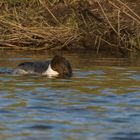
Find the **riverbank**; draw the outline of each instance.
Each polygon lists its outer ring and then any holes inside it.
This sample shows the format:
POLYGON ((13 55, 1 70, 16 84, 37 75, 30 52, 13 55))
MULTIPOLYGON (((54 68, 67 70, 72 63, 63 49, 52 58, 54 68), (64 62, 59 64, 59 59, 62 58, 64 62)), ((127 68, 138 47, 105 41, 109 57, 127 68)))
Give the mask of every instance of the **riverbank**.
POLYGON ((0 3, 0 43, 0 48, 3 49, 26 50, 33 50, 37 51, 46 50, 70 50, 91 49, 97 52, 113 51, 117 53, 127 54, 129 52, 140 52, 140 12, 139 8, 140 4, 139 0, 133 1, 108 0, 101 1, 91 0, 56 0, 52 1, 36 0, 29 0, 31 1, 23 0, 18 1, 16 0, 10 2, 7 0, 2 0, 0 3))

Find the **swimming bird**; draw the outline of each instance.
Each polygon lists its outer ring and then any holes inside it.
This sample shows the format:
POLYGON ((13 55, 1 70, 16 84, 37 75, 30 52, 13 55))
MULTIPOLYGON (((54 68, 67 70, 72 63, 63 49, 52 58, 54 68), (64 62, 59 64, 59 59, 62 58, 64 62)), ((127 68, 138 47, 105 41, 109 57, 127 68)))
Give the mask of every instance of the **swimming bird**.
POLYGON ((63 57, 59 55, 55 55, 52 60, 44 61, 28 62, 24 62, 18 65, 13 72, 13 74, 24 75, 32 74, 39 75, 45 75, 49 77, 71 77, 72 75, 72 70, 71 65, 68 60, 63 57))

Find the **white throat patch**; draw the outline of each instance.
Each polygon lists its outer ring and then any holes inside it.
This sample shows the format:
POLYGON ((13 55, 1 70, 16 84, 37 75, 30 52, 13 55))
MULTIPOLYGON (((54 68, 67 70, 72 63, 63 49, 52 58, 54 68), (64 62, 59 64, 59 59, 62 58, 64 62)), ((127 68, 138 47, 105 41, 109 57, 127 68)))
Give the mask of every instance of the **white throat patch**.
POLYGON ((49 63, 48 69, 43 73, 41 74, 46 75, 50 77, 57 76, 60 74, 56 71, 55 71, 52 69, 50 64, 49 63))

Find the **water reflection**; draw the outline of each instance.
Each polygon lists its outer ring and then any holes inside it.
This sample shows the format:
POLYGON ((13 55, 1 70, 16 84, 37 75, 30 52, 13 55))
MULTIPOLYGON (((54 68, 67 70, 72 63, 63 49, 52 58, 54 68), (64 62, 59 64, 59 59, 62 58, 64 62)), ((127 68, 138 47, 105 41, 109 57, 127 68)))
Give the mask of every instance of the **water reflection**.
MULTIPOLYGON (((0 139, 13 140, 25 139, 42 140, 73 140, 78 139, 85 140, 130 140, 136 140, 140 139, 140 125, 139 121, 140 113, 140 67, 137 65, 133 65, 128 58, 115 59, 103 58, 95 58, 95 56, 84 54, 77 55, 72 53, 68 55, 64 54, 69 59, 70 59, 74 69, 74 76, 70 79, 51 79, 39 76, 16 76, 1 74, 0 79, 0 139)), ((27 54, 21 55, 17 54, 12 56, 12 54, 6 56, 1 54, 0 65, 0 71, 14 68, 19 62, 30 60, 35 60, 46 59, 46 54, 42 55, 37 54, 33 55, 27 54)), ((53 55, 47 55, 47 59, 51 57, 53 55)))

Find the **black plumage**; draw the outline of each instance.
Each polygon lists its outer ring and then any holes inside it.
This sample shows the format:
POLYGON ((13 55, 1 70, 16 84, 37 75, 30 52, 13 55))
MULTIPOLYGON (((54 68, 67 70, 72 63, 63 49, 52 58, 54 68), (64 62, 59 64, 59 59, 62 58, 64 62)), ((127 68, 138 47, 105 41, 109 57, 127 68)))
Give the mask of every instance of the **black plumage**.
POLYGON ((36 62, 25 62, 18 65, 16 69, 20 69, 24 70, 29 73, 32 73, 35 74, 33 73, 38 74, 36 73, 40 74, 41 74, 47 70, 48 66, 50 63, 50 61, 47 61, 43 62, 40 61, 36 62))

